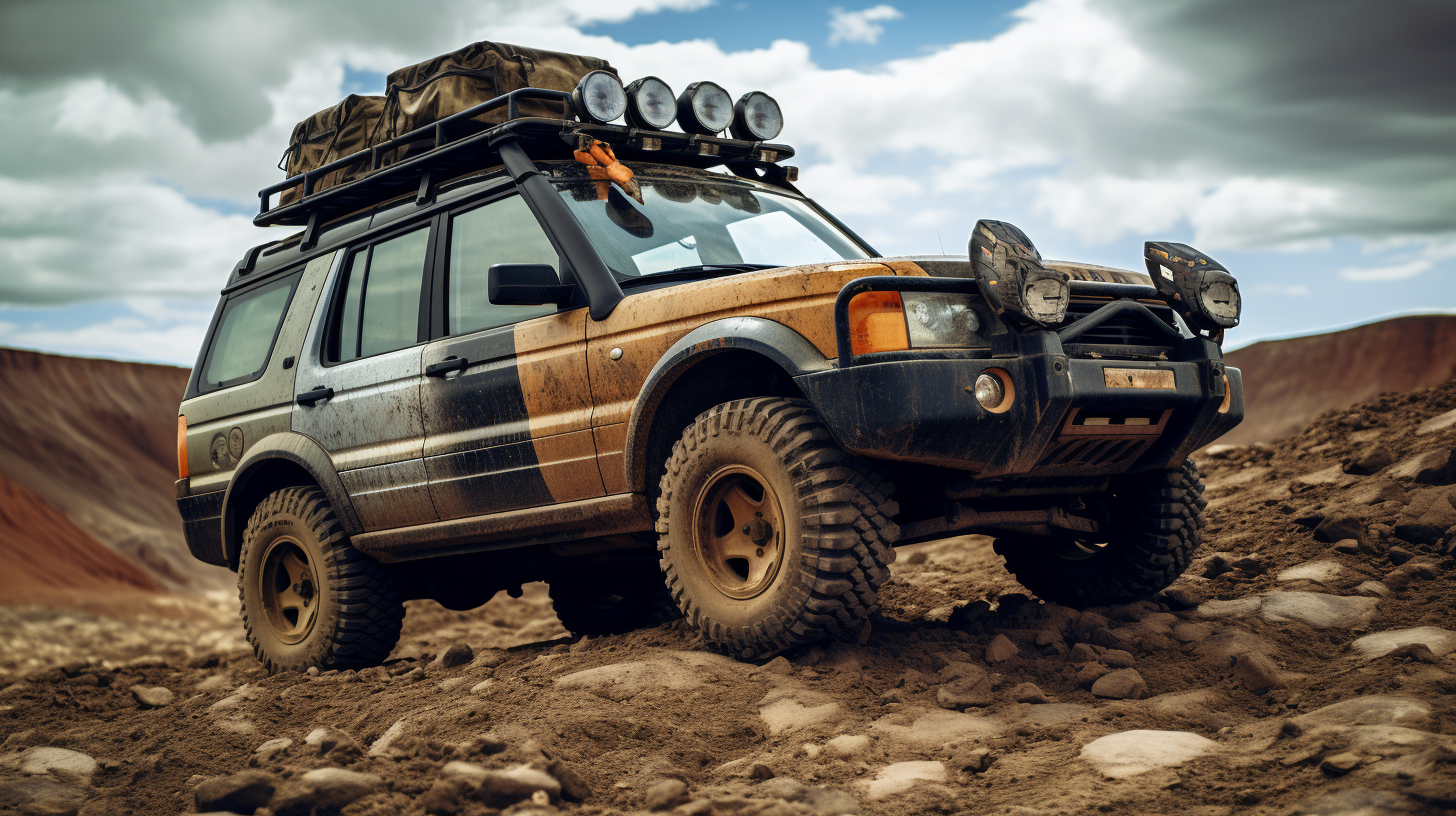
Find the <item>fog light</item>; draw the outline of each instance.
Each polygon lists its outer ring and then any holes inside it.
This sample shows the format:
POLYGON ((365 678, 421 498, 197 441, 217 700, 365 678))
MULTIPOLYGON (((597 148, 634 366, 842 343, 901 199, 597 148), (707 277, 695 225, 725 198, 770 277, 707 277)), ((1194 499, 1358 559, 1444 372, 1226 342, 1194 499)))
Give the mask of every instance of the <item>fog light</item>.
POLYGON ((1238 325, 1241 313, 1241 299, 1236 279, 1217 261, 1188 245, 1172 242, 1145 242, 1145 265, 1159 293, 1186 318, 1192 328, 1218 333, 1238 325))
POLYGON ((702 135, 714 135, 728 128, 733 118, 734 104, 730 96, 721 86, 709 81, 700 81, 689 84, 677 99, 677 121, 685 132, 702 135))
POLYGON ((578 113, 584 118, 596 124, 606 124, 622 116, 627 111, 627 97, 620 80, 614 75, 605 71, 591 71, 580 80, 573 93, 573 100, 578 113))
POLYGON ((1014 390, 1009 375, 1000 369, 989 369, 978 376, 971 390, 979 404, 988 411, 994 413, 1002 413, 1009 409, 1014 399, 1014 390))
POLYGON ((676 118, 676 102, 674 93, 666 83, 654 76, 649 76, 634 81, 625 88, 629 103, 627 110, 627 121, 632 127, 659 130, 665 130, 676 118))

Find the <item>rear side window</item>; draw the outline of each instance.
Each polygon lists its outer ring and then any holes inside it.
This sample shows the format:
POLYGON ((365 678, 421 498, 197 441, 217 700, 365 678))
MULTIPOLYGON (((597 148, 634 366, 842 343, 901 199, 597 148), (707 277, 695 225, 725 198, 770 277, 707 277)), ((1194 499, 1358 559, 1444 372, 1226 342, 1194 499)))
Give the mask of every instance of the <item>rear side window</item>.
POLYGON ((348 259, 340 289, 341 295, 329 344, 329 362, 343 362, 405 348, 419 342, 419 324, 425 265, 428 252, 429 227, 424 227, 353 253, 348 259))
POLYGON ((253 381, 262 375, 299 276, 294 275, 233 295, 224 306, 203 370, 200 390, 211 390, 253 381))

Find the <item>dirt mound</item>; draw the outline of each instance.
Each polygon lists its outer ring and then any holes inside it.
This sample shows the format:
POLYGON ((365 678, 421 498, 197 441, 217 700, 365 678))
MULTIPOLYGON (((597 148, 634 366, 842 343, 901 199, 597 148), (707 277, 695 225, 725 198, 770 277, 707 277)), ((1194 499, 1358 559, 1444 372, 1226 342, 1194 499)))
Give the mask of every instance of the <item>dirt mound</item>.
POLYGON ((1277 439, 1299 431, 1321 412, 1350 406, 1384 392, 1403 392, 1433 386, 1456 377, 1456 316, 1437 315, 1396 318, 1332 333, 1261 342, 1228 353, 1227 362, 1243 372, 1247 410, 1245 421, 1219 441, 1229 444, 1246 444, 1277 439))
POLYGON ((413 601, 400 646, 386 665, 361 671, 266 676, 238 639, 240 628, 226 606, 174 618, 153 613, 130 621, 32 610, 0 610, 9 648, 0 654, 0 808, 79 808, 81 814, 227 809, 237 813, 450 814, 670 811, 681 814, 1141 813, 1415 814, 1456 807, 1456 560, 1456 383, 1326 413, 1302 432, 1273 444, 1213 448, 1200 458, 1209 486, 1207 541, 1194 565, 1169 591, 1147 602, 1080 612, 1030 598, 1007 576, 985 538, 966 537, 903 548, 873 625, 859 640, 807 647, 757 666, 713 654, 678 623, 614 637, 570 640, 555 621, 542 586, 463 614, 413 601))
MULTIPOLYGON (((231 581, 226 571, 196 562, 187 552, 174 499, 176 412, 189 372, 177 367, 67 357, 0 348, 0 464, 0 475, 36 495, 87 534, 145 570, 160 586, 176 590, 206 590, 226 587, 231 581)), ((51 581, 71 575, 68 563, 57 557, 50 568, 51 581)), ((10 515, 21 518, 29 511, 14 507, 10 515)))
POLYGON ((135 565, 102 545, 33 493, 0 476, 0 565, 0 604, 44 603, 55 590, 75 589, 90 592, 112 590, 156 591, 160 588, 156 581, 135 565), (63 572, 55 567, 58 563, 66 565, 63 572))

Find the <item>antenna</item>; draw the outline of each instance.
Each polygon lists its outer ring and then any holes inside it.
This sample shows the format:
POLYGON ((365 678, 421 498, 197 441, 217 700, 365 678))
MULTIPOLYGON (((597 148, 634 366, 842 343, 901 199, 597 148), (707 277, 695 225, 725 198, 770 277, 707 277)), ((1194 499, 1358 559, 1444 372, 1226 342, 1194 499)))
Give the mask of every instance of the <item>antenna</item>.
POLYGON ((937 231, 937 238, 940 245, 941 255, 945 255, 943 240, 938 230, 937 231))

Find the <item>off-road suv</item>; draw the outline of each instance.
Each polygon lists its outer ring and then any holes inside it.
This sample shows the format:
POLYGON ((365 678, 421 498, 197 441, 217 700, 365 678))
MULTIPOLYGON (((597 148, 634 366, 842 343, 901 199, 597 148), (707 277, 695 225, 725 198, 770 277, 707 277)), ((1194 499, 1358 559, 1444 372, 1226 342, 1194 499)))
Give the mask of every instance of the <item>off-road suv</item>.
POLYGON ((1221 329, 1238 321, 1237 285, 1215 262, 1180 244, 1149 244, 1144 255, 1152 275, 1042 260, 1025 236, 1004 222, 978 222, 966 256, 884 258, 795 186, 790 146, 771 143, 777 107, 762 93, 739 100, 730 138, 712 105, 696 105, 691 86, 676 113, 687 132, 606 123, 622 86, 591 88, 592 72, 564 118, 517 117, 518 100, 572 98, 561 91, 522 89, 358 155, 370 172, 320 191, 313 184, 340 161, 263 190, 258 225, 304 225, 300 234, 250 250, 230 275, 179 411, 177 499, 194 556, 238 571, 243 621, 258 656, 272 671, 381 662, 397 642, 407 599, 428 598, 461 610, 544 579, 564 626, 578 634, 615 633, 681 615, 710 642, 737 656, 756 657, 860 628, 874 608, 896 546, 971 532, 991 534, 1012 573, 1037 596, 1076 606, 1128 602, 1161 591, 1189 565, 1204 523, 1201 479, 1187 455, 1239 423, 1243 412, 1240 372, 1222 365, 1221 329), (507 107, 504 123, 455 134, 456 121, 507 107), (391 164, 378 156, 409 144, 391 164))

